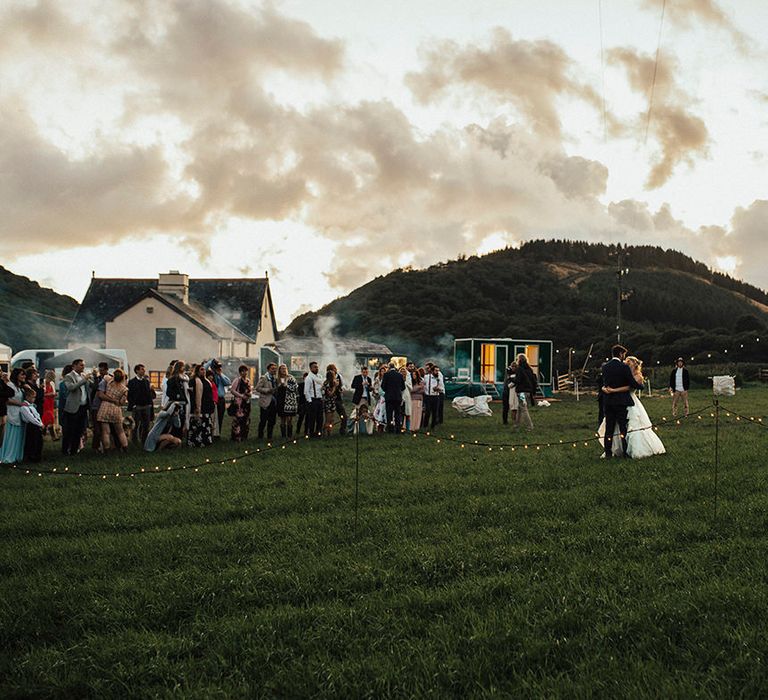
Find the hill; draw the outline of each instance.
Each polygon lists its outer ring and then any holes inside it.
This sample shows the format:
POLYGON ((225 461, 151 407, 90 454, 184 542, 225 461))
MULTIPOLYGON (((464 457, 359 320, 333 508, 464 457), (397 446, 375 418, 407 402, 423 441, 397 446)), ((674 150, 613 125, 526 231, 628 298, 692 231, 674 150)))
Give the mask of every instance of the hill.
POLYGON ((65 347, 64 336, 78 307, 78 303, 70 297, 59 294, 25 277, 14 274, 0 265, 0 342, 11 346, 15 352, 27 348, 65 347))
MULTIPOLYGON (((503 337, 552 339, 561 354, 573 346, 581 363, 591 342, 601 358, 616 336, 617 246, 565 241, 533 241, 523 246, 438 264, 422 270, 401 269, 377 278, 320 309, 295 318, 285 332, 300 335, 313 335, 316 318, 331 316, 337 320, 336 334, 357 335, 389 344, 394 350, 414 355, 450 354, 452 337, 503 337)), ((757 340, 768 328, 768 293, 713 270, 679 252, 650 246, 627 246, 621 249, 629 272, 623 279, 626 298, 622 305, 622 340, 648 363, 670 363, 679 355, 700 359, 752 361, 765 360, 767 339, 757 340)))

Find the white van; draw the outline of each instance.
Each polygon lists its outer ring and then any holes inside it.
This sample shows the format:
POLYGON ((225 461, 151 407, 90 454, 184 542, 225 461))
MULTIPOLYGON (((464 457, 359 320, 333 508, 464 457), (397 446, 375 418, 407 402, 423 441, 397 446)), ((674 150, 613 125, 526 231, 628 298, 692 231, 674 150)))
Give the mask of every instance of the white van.
MULTIPOLYGON (((31 361, 39 370, 43 363, 49 359, 65 353, 69 353, 71 349, 63 348, 65 349, 30 349, 22 350, 13 355, 11 359, 11 369, 22 366, 25 363, 31 361)), ((98 351, 113 357, 119 361, 124 370, 128 371, 128 363, 126 351, 123 349, 98 349, 98 351)), ((58 376, 61 372, 63 365, 56 364, 54 368, 58 376)))

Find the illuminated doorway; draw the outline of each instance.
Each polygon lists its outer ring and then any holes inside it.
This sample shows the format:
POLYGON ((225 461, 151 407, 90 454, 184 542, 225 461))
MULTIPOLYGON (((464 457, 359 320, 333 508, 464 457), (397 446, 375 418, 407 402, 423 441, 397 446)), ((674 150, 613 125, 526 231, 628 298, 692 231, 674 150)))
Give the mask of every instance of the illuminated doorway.
POLYGON ((496 366, 496 345, 492 344, 482 343, 481 348, 480 382, 486 383, 495 382, 496 366))
POLYGON ((526 356, 529 365, 533 371, 535 376, 539 378, 539 369, 540 349, 540 345, 515 345, 515 361, 518 354, 523 354, 526 356))

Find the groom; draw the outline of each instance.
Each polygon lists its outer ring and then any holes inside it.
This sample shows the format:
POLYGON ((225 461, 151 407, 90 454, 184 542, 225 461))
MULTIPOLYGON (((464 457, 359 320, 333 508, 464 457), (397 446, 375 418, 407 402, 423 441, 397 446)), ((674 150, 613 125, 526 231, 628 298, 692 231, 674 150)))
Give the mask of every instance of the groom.
POLYGON ((629 366, 623 363, 628 351, 622 345, 613 345, 612 350, 612 359, 602 365, 602 387, 609 387, 615 389, 629 387, 630 391, 605 392, 603 398, 605 421, 604 451, 606 459, 613 457, 612 448, 613 437, 617 424, 621 436, 623 451, 623 457, 628 457, 627 452, 628 407, 634 404, 631 394, 631 389, 643 389, 642 385, 636 381, 629 366))

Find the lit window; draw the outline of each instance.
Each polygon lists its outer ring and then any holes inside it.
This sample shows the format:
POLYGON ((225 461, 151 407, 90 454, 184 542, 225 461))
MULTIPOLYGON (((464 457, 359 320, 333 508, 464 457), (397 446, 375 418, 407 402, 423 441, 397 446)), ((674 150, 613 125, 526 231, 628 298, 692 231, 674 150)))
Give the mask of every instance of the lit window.
POLYGON ((306 371, 306 356, 291 356, 290 363, 290 370, 294 372, 301 372, 306 371))
POLYGON ((163 379, 165 378, 165 371, 154 371, 150 370, 148 374, 151 386, 157 391, 159 391, 161 387, 163 379))
POLYGON ((496 349, 495 344, 487 344, 483 343, 481 346, 481 354, 480 381, 486 383, 495 382, 496 361, 495 363, 496 349))
POLYGON ((156 328, 156 349, 176 349, 176 328, 156 328))

